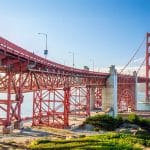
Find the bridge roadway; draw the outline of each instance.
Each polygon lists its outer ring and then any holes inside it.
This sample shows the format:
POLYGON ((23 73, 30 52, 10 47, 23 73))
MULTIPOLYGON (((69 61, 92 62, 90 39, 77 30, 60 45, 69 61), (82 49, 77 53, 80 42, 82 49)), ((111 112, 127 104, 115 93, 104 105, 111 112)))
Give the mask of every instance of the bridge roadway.
MULTIPOLYGON (((6 68, 13 66, 11 69, 11 70, 17 72, 15 73, 20 72, 20 68, 19 68, 21 65, 21 71, 24 72, 29 72, 27 71, 36 72, 41 72, 55 75, 72 76, 76 77, 95 78, 104 78, 104 79, 108 78, 109 74, 109 73, 96 72, 90 71, 83 69, 79 69, 70 67, 53 62, 47 59, 41 57, 20 47, 5 39, 1 37, 0 38, 0 51, 1 71, 0 69, 1 72, 5 70, 6 70, 6 68)), ((119 74, 119 77, 124 78, 132 78, 132 76, 128 75, 119 74)), ((138 82, 145 82, 147 78, 143 77, 138 77, 138 82)))
POLYGON ((113 107, 115 115, 119 109, 123 109, 123 104, 125 110, 129 106, 135 110, 136 108, 136 84, 146 82, 146 77, 137 77, 135 72, 134 76, 122 74, 119 74, 118 75, 113 65, 110 69, 110 73, 95 72, 82 69, 79 69, 66 66, 57 63, 41 57, 20 47, 5 39, 0 37, 0 91, 2 93, 6 93, 6 98, 0 98, 0 111, 5 115, 2 117, 0 117, 0 124, 6 127, 10 126, 12 122, 16 122, 16 126, 20 125, 21 117, 21 105, 23 102, 23 93, 28 92, 33 92, 33 114, 32 125, 44 125, 64 128, 69 126, 69 115, 72 114, 79 116, 79 115, 90 116, 90 109, 94 109, 96 107, 100 108, 101 107, 105 109, 109 107, 113 107))

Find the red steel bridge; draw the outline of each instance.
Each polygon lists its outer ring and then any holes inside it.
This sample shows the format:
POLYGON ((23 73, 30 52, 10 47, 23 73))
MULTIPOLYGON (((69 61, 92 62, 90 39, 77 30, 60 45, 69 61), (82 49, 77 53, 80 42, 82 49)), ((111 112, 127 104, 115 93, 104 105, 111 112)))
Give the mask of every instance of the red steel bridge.
POLYGON ((147 33, 146 52, 146 77, 137 77, 136 73, 133 75, 129 75, 118 73, 114 70, 109 73, 95 72, 87 70, 74 68, 59 64, 46 59, 32 53, 24 49, 1 37, 0 38, 0 95, 5 94, 5 96, 0 96, 0 125, 3 125, 5 127, 9 126, 15 122, 21 122, 22 118, 21 113, 21 109, 24 109, 21 106, 24 101, 24 93, 31 92, 33 93, 33 99, 30 100, 33 101, 33 106, 32 125, 37 126, 41 125, 61 128, 65 128, 69 126, 69 118, 71 115, 82 116, 90 116, 90 109, 98 108, 102 105, 106 103, 113 97, 112 100, 116 95, 116 105, 114 106, 115 101, 112 101, 112 107, 117 111, 121 109, 122 102, 126 104, 126 106, 130 106, 132 110, 136 110, 136 83, 146 83, 146 95, 148 100, 150 96, 149 76, 150 64, 149 60, 150 54, 150 33, 147 33), (111 85, 110 80, 113 81, 111 85))

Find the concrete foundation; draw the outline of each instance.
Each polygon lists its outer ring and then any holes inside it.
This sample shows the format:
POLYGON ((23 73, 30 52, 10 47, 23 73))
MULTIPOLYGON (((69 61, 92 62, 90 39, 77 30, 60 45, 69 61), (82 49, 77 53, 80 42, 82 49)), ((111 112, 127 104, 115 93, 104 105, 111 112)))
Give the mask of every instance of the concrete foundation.
POLYGON ((21 121, 16 121, 14 124, 14 129, 22 129, 23 127, 23 122, 21 121))
POLYGON ((113 88, 103 88, 102 91, 103 98, 102 103, 102 110, 105 111, 107 111, 105 110, 111 107, 113 108, 113 100, 112 102, 113 96, 113 88))
POLYGON ((117 72, 115 68, 115 66, 111 66, 110 69, 110 75, 106 82, 106 88, 105 86, 102 90, 102 110, 106 112, 110 110, 111 111, 113 112, 111 114, 114 116, 116 116, 118 112, 117 99, 117 72))

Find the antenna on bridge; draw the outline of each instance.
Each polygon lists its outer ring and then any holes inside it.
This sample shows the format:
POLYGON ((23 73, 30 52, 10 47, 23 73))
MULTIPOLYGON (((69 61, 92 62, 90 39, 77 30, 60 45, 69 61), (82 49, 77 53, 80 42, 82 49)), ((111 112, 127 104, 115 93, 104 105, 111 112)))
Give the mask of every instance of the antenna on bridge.
POLYGON ((45 43, 45 48, 44 53, 46 59, 48 54, 47 43, 47 34, 45 33, 39 33, 37 34, 44 35, 45 36, 46 44, 45 43))

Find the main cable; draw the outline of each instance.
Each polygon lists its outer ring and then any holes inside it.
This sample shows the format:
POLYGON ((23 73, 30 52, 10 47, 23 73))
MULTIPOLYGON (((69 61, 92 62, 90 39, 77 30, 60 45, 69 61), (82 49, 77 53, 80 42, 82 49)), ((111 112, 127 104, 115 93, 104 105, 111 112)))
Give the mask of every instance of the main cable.
POLYGON ((138 53, 142 46, 146 38, 145 36, 144 38, 137 49, 134 54, 128 62, 120 72, 119 74, 121 74, 131 62, 136 55, 138 53))
POLYGON ((140 66, 137 70, 137 76, 139 72, 144 64, 146 60, 146 58, 144 58, 144 59, 140 66))

